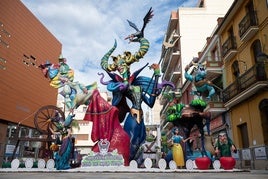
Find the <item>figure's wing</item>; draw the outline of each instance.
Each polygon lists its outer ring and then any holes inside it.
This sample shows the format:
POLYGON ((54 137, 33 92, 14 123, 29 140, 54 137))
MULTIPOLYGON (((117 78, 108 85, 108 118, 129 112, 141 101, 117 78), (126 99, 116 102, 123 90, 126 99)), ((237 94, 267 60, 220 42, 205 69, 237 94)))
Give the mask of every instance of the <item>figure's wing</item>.
POLYGON ((142 34, 146 26, 146 24, 150 21, 154 14, 153 13, 152 7, 151 7, 145 16, 143 20, 144 22, 143 26, 141 30, 142 34))
POLYGON ((133 27, 136 31, 140 31, 139 30, 136 25, 132 22, 128 20, 127 20, 130 26, 133 27))
POLYGON ((125 38, 126 39, 130 39, 131 42, 138 42, 138 38, 139 39, 142 37, 144 37, 144 33, 143 32, 146 26, 146 25, 150 20, 153 16, 153 14, 152 7, 151 7, 145 16, 143 20, 144 21, 143 26, 141 32, 134 23, 128 20, 127 20, 130 26, 134 28, 137 32, 133 34, 132 34, 125 38))

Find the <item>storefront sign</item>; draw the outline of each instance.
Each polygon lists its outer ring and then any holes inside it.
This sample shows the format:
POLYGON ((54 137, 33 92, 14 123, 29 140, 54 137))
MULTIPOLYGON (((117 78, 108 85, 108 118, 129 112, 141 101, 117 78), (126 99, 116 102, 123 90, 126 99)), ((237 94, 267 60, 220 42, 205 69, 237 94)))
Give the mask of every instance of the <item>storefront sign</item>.
POLYGON ((242 159, 245 160, 251 160, 252 159, 250 149, 243 149, 242 152, 242 159))
POLYGON ((256 147, 258 148, 254 148, 255 159, 258 160, 262 160, 262 159, 266 160, 267 159, 266 148, 264 147, 256 147))
MULTIPOLYGON (((15 149, 15 145, 8 145, 10 144, 6 145, 5 156, 12 156, 15 149)), ((16 157, 19 153, 19 147, 17 147, 16 154, 15 153, 16 157)))

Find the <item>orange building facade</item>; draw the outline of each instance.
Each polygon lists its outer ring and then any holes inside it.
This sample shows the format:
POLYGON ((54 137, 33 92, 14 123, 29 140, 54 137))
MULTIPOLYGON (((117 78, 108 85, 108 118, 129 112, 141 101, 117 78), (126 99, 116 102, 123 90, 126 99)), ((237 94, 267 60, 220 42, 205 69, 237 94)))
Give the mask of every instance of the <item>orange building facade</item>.
POLYGON ((62 45, 30 11, 25 6, 20 0, 1 0, 0 3, 0 99, 0 165, 7 154, 7 146, 12 147, 12 134, 18 125, 20 125, 24 131, 20 131, 20 135, 30 136, 32 134, 31 130, 35 128, 34 123, 34 115, 37 110, 43 106, 48 105, 57 105, 57 90, 51 87, 48 80, 43 75, 38 66, 41 63, 48 60, 52 63, 57 63, 59 55, 61 54, 62 45))

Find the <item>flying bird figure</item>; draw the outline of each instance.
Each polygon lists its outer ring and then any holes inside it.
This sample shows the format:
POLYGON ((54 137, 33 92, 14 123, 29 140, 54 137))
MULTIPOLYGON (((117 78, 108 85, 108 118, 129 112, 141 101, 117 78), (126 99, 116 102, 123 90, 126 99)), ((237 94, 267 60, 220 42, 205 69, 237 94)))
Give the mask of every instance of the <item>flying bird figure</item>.
POLYGON ((130 26, 134 28, 137 32, 126 37, 125 40, 128 39, 131 41, 129 42, 137 42, 139 38, 145 37, 144 36, 144 30, 148 22, 150 21, 154 14, 153 13, 152 7, 151 7, 143 19, 144 23, 143 22, 143 26, 141 30, 138 29, 136 25, 132 22, 128 20, 127 20, 130 26))

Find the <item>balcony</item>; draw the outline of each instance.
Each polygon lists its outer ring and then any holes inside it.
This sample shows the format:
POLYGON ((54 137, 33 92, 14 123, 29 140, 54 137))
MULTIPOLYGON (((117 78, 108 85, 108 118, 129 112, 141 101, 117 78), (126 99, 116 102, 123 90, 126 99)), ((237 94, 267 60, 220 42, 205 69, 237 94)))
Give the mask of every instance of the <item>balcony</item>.
POLYGON ((211 80, 216 78, 220 75, 221 75, 223 71, 222 72, 222 67, 223 63, 220 61, 205 61, 207 62, 206 65, 207 75, 207 79, 211 80))
POLYGON ((174 71, 171 76, 171 77, 170 81, 174 83, 176 85, 179 81, 181 78, 181 72, 177 71, 174 71))
POLYGON ((237 47, 236 40, 234 36, 231 36, 223 43, 222 48, 222 55, 225 61, 227 61, 234 57, 236 55, 237 51, 237 47))
POLYGON ((177 11, 172 11, 171 14, 169 23, 168 28, 169 29, 173 29, 171 30, 176 29, 178 22, 178 15, 177 11))
POLYGON ((204 111, 212 113, 211 114, 211 119, 212 119, 218 116, 224 112, 227 111, 225 107, 223 102, 219 101, 217 101, 211 100, 213 101, 209 101, 207 106, 204 111))
POLYGON ((239 34, 241 41, 246 41, 253 37, 258 31, 259 29, 257 25, 258 25, 256 11, 253 12, 245 14, 247 15, 240 21, 239 26, 239 34))
POLYGON ((166 68, 163 67, 162 70, 163 74, 164 72, 163 76, 163 79, 169 81, 171 78, 172 73, 173 73, 178 65, 178 61, 179 59, 180 53, 179 51, 174 49, 174 50, 170 56, 168 63, 166 66, 166 68))
MULTIPOLYGON (((162 60, 161 67, 161 72, 164 73, 165 73, 166 69, 167 70, 170 58, 172 51, 172 49, 170 49, 166 51, 163 55, 164 55, 162 60)), ((163 50, 165 50, 164 48, 163 50)))
MULTIPOLYGON (((173 51, 174 51, 173 48, 176 48, 174 46, 170 48, 171 47, 166 47, 165 44, 169 44, 176 40, 177 36, 175 30, 172 36, 171 34, 171 37, 167 40, 164 42, 163 41, 162 50, 161 59, 162 57, 161 70, 163 74, 166 70, 168 66, 170 57, 173 51)), ((167 37, 168 36, 164 37, 167 38, 167 37)))
POLYGON ((265 88, 268 88, 268 63, 260 62, 257 63, 257 64, 252 67, 247 71, 239 77, 230 85, 225 89, 223 91, 223 100, 225 104, 225 107, 231 107, 237 104, 253 95, 258 91, 265 88))

